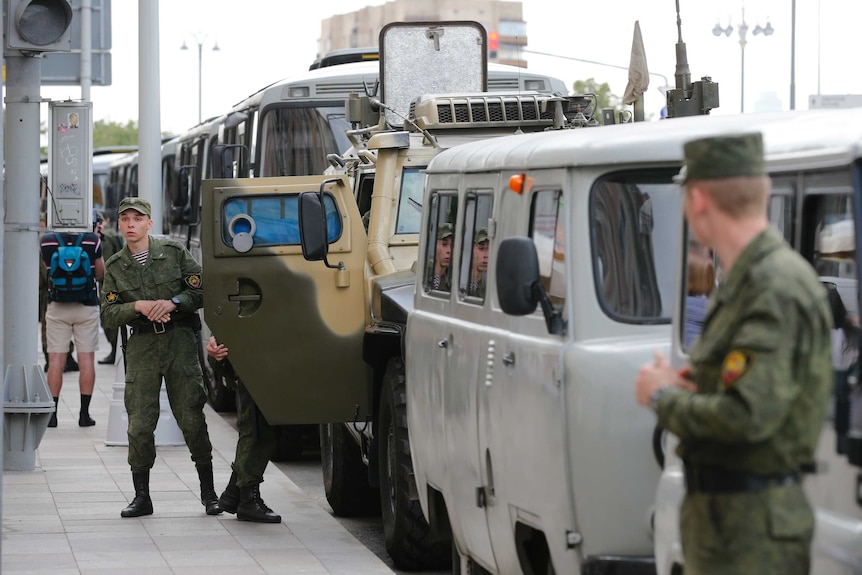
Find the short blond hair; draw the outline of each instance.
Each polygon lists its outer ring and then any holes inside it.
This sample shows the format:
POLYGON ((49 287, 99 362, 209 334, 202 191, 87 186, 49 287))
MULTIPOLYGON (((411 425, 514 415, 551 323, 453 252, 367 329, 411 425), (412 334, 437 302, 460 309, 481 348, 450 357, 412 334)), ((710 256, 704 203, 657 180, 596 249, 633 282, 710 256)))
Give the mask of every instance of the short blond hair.
POLYGON ((692 184, 703 190, 715 203, 719 210, 734 218, 766 215, 772 180, 767 176, 744 176, 737 177, 698 181, 692 184))

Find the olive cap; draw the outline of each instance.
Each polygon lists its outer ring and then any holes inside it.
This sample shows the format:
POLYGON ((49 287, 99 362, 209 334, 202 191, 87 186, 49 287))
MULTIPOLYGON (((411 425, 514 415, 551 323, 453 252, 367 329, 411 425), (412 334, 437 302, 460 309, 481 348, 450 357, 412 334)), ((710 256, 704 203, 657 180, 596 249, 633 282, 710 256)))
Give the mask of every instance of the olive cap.
POLYGON ((705 180, 741 177, 763 176, 767 174, 764 160, 762 135, 758 133, 745 133, 710 137, 689 141, 684 146, 684 164, 678 175, 673 178, 676 183, 681 184, 693 180, 705 180))
POLYGON ((139 197, 125 197, 120 203, 118 207, 118 213, 122 213, 128 209, 132 209, 144 215, 151 216, 151 204, 146 200, 139 197))
POLYGON ((487 228, 483 227, 479 227, 474 235, 474 243, 479 243, 484 242, 489 240, 487 228))
POLYGON ((451 223, 443 223, 438 226, 436 239, 440 240, 449 237, 453 236, 453 228, 451 223))

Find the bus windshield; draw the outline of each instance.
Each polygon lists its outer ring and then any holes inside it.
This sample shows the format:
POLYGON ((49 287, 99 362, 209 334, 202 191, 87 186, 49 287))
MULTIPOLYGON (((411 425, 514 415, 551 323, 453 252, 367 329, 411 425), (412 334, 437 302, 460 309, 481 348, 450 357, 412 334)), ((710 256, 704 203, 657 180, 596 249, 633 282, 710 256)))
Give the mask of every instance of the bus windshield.
POLYGON ((282 176, 296 176, 322 174, 328 166, 326 156, 333 153, 339 154, 348 150, 351 144, 344 133, 351 127, 345 119, 344 103, 327 105, 308 103, 303 106, 276 107, 267 109, 263 114, 262 123, 263 164, 264 170, 263 177, 282 176))

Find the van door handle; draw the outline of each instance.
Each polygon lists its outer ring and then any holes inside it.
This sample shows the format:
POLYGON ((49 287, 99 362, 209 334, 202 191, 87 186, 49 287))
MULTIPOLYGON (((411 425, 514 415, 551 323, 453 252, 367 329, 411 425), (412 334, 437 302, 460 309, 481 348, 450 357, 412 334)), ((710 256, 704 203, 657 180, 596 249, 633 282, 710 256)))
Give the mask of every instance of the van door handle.
POLYGON ((260 301, 262 297, 258 294, 243 294, 241 295, 228 295, 228 301, 235 302, 260 301))
POLYGON ((506 366, 513 366, 515 363, 515 354, 512 352, 508 352, 502 356, 502 363, 506 366))

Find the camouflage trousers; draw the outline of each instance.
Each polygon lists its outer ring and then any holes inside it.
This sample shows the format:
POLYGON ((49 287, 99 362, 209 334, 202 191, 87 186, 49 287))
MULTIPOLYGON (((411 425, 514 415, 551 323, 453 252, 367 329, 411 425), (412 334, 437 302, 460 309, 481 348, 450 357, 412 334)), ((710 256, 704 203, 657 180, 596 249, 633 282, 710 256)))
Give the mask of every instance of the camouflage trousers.
POLYGON ((237 485, 241 487, 257 485, 263 482, 263 474, 268 463, 274 455, 277 444, 277 438, 274 430, 259 411, 250 394, 241 381, 237 381, 237 422, 238 436, 235 458, 231 468, 237 473, 237 485))
POLYGON ((190 327, 178 327, 161 334, 147 334, 131 335, 125 353, 126 367, 124 403, 128 416, 128 462, 133 472, 147 470, 153 467, 156 455, 154 431, 157 425, 160 411, 159 397, 163 377, 172 412, 191 454, 191 459, 197 464, 207 464, 212 462, 212 448, 203 411, 206 400, 203 378, 198 358, 198 337, 190 327))
POLYGON ((680 510, 680 531, 685 564, 685 575, 808 575, 810 567, 810 550, 814 526, 814 517, 801 485, 772 486, 762 491, 720 494, 699 493, 687 494, 680 510))

